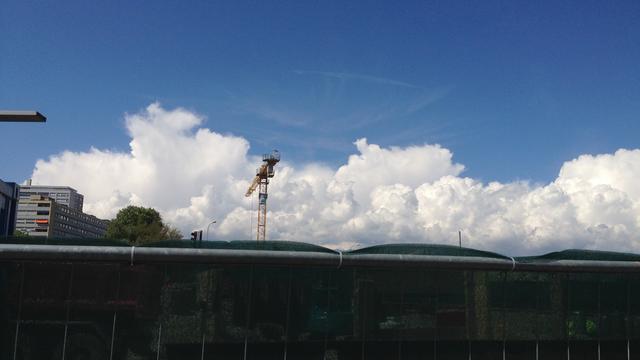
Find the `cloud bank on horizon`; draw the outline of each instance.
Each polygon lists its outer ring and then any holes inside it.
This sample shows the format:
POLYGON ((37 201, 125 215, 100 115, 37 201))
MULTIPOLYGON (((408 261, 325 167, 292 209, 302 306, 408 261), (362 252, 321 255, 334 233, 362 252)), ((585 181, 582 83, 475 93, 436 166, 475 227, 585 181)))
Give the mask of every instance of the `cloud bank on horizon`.
MULTIPOLYGON (((457 244, 457 231, 463 229, 465 246, 517 255, 538 253, 568 248, 581 248, 640 252, 640 187, 636 185, 640 174, 640 149, 630 150, 621 149, 612 154, 584 155, 563 164, 555 181, 544 185, 534 185, 524 181, 506 183, 492 182, 488 183, 462 176, 464 166, 454 162, 452 152, 438 145, 383 148, 359 138, 355 143, 357 151, 337 170, 318 163, 295 165, 282 161, 270 186, 267 234, 269 239, 304 241, 342 249, 392 242, 409 242, 457 244)), ((61 185, 72 186, 85 195, 85 211, 103 218, 113 218, 119 209, 130 204, 148 206, 158 209, 166 220, 186 234, 195 229, 205 227, 212 218, 218 220, 209 237, 219 239, 247 239, 255 236, 255 201, 243 197, 261 158, 249 155, 249 142, 241 137, 217 133, 201 126, 204 117, 184 109, 165 109, 157 102, 138 113, 125 115, 126 127, 131 140, 128 153, 93 148, 86 152, 64 152, 36 162, 32 176, 34 184, 61 185)))

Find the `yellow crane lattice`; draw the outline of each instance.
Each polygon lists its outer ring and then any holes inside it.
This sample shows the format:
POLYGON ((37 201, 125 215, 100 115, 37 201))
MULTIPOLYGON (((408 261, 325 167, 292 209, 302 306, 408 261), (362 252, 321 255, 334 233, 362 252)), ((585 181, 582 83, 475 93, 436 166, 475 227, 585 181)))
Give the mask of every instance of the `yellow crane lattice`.
POLYGON ((274 177, 274 167, 280 160, 280 154, 276 149, 270 154, 263 155, 263 163, 256 171, 256 175, 245 194, 246 198, 250 196, 259 186, 258 214, 257 229, 257 241, 262 241, 266 240, 266 227, 267 205, 267 189, 269 182, 269 178, 274 177))

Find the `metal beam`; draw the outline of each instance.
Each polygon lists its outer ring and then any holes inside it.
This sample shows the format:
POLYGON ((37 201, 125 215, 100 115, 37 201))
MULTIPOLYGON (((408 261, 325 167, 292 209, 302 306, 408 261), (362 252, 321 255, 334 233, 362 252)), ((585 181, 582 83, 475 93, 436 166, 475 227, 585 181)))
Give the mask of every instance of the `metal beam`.
POLYGON ((40 113, 36 111, 16 111, 0 110, 0 122, 46 122, 46 117, 40 113))
POLYGON ((115 262, 137 264, 172 263, 258 265, 273 265, 339 268, 343 267, 420 268, 473 270, 556 272, 640 272, 640 262, 628 261, 563 260, 520 263, 513 259, 478 257, 387 254, 354 254, 310 252, 252 250, 204 249, 165 248, 149 247, 134 247, 80 246, 0 244, 0 261, 115 262))

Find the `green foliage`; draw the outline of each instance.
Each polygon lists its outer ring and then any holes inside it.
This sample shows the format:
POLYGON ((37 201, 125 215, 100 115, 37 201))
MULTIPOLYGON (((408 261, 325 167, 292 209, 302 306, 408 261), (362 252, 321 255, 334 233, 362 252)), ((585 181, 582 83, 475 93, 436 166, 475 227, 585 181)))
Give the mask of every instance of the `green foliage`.
POLYGON ((164 240, 180 240, 183 238, 182 234, 177 228, 167 225, 165 225, 163 229, 163 234, 162 236, 164 240))
POLYGON ((597 324, 595 320, 591 319, 587 319, 585 322, 585 329, 587 334, 591 336, 596 336, 597 334, 597 324))
POLYGON ((111 220, 107 229, 106 237, 113 239, 123 239, 129 242, 130 245, 139 245, 160 240, 174 240, 182 238, 182 234, 175 228, 164 224, 160 215, 155 209, 135 206, 129 206, 120 210, 115 219, 111 220))
POLYGON ((26 232, 19 230, 15 229, 13 233, 13 237, 21 238, 28 237, 29 237, 29 234, 26 232))

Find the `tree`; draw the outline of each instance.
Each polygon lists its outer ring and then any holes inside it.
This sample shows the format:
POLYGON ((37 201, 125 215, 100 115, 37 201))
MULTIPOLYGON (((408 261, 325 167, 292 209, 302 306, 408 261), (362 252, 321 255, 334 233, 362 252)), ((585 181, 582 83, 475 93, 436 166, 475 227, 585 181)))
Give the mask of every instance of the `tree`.
POLYGON ((169 225, 165 225, 163 229, 162 236, 164 238, 168 240, 179 240, 183 238, 183 236, 181 232, 176 228, 169 225))
POLYGON ((25 237, 29 237, 29 234, 27 232, 20 230, 16 229, 15 231, 14 229, 13 235, 14 237, 18 237, 20 238, 25 237))
POLYGON ((111 220, 107 229, 106 237, 114 239, 124 239, 128 241, 130 245, 139 245, 160 240, 166 240, 181 239, 182 235, 179 230, 163 223, 161 216, 155 209, 136 206, 127 206, 119 211, 115 219, 111 220))

